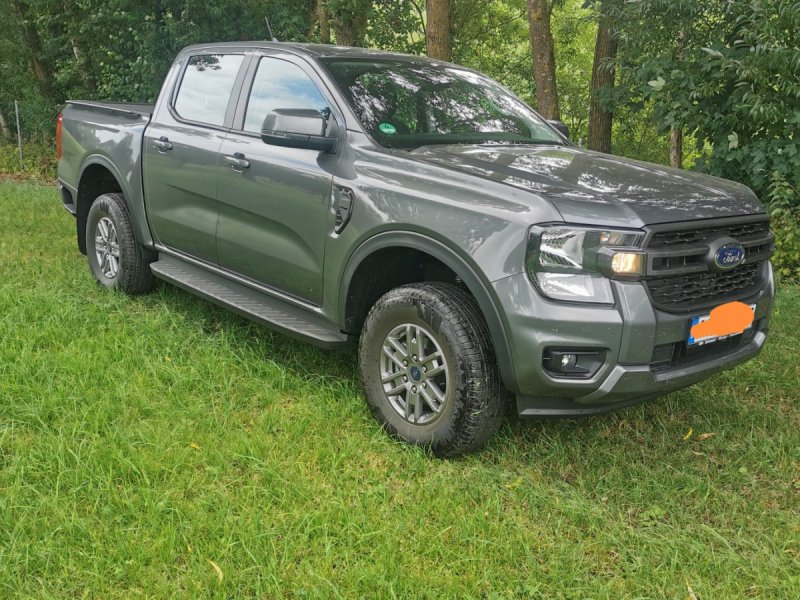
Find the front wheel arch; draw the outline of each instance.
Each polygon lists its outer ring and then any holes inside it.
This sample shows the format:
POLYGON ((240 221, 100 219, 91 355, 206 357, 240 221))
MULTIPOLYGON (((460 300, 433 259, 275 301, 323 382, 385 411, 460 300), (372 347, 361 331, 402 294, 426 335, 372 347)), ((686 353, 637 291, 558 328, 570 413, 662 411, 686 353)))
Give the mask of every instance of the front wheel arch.
POLYGON ((499 304, 492 291, 491 286, 480 277, 477 270, 455 251, 440 241, 418 233, 408 232, 385 232, 376 235, 363 242, 351 255, 344 270, 339 290, 339 322, 346 324, 346 314, 347 300, 355 273, 362 262, 377 251, 393 247, 414 249, 428 254, 452 270, 463 283, 475 299, 486 322, 494 348, 501 378, 505 388, 513 393, 518 393, 512 359, 511 349, 504 322, 497 307, 499 304))

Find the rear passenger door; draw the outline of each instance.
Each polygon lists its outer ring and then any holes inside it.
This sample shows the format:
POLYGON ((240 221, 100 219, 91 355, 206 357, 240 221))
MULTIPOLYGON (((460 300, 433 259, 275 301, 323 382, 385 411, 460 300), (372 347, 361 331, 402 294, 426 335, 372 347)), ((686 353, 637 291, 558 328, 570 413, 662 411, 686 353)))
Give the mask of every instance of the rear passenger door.
MULTIPOLYGON (((253 58, 236 113, 234 127, 221 146, 218 174, 219 223, 217 233, 217 243, 220 267, 314 304, 322 304, 323 265, 325 244, 332 222, 330 203, 333 173, 342 151, 331 153, 269 145, 262 141, 260 133, 263 122, 269 111, 280 108, 301 108, 329 111, 339 124, 345 123, 326 87, 314 70, 300 58, 283 53, 271 55, 258 55, 253 58)), ((344 127, 340 126, 339 148, 343 145, 344 127)))
POLYGON ((178 80, 169 97, 160 102, 158 110, 145 132, 143 168, 145 196, 150 227, 156 241, 163 246, 217 265, 216 230, 218 217, 217 196, 217 170, 218 152, 233 118, 238 91, 246 69, 245 52, 228 54, 199 52, 186 58, 171 76, 178 80))

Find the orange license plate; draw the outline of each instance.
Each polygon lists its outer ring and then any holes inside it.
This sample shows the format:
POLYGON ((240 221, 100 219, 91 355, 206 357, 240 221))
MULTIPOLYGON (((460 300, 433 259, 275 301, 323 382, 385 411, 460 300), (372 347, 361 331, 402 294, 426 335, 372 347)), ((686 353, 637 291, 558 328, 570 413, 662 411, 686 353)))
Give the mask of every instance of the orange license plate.
POLYGON ((754 319, 756 304, 747 305, 740 302, 730 302, 714 309, 708 314, 690 318, 687 346, 697 346, 715 342, 742 333, 751 327, 754 319))

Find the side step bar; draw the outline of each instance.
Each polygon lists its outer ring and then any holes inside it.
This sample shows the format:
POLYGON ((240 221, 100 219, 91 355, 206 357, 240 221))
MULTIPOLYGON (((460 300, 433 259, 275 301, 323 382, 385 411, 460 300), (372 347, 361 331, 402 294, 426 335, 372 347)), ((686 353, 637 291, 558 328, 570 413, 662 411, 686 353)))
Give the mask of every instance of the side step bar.
POLYGON ((276 298, 271 297, 239 283, 177 258, 162 253, 150 267, 155 276, 254 321, 272 328, 280 332, 324 348, 334 349, 344 347, 348 341, 347 335, 325 326, 319 318, 276 298))

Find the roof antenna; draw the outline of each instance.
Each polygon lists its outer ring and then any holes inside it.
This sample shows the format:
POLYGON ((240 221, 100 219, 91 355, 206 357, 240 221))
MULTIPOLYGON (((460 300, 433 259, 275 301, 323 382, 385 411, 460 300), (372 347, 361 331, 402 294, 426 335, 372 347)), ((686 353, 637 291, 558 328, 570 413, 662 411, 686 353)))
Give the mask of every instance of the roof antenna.
POLYGON ((265 16, 265 20, 269 35, 270 35, 271 39, 271 41, 276 42, 280 41, 274 36, 274 35, 271 29, 271 27, 267 16, 265 16))

